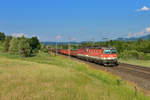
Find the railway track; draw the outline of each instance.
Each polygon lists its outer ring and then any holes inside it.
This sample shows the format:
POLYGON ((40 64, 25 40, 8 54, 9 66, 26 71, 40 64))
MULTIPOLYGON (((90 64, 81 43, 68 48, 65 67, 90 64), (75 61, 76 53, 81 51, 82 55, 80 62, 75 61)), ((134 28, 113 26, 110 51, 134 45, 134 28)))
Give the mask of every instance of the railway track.
POLYGON ((117 69, 123 69, 121 70, 132 71, 130 73, 137 76, 145 79, 150 80, 150 68, 139 66, 128 64, 120 63, 120 64, 117 69))
MULTIPOLYGON (((101 65, 90 62, 89 62, 82 60, 72 57, 70 57, 71 59, 81 62, 85 63, 96 69, 100 70, 104 70, 120 77, 124 80, 126 80, 134 83, 139 87, 145 90, 150 91, 150 68, 141 66, 134 65, 122 63, 118 63, 120 64, 116 67, 105 67, 101 65)), ((64 55, 63 55, 61 56, 68 57, 64 55)))
POLYGON ((144 72, 148 72, 149 73, 150 72, 150 68, 141 66, 128 64, 123 63, 119 63, 119 65, 128 67, 133 68, 135 68, 139 70, 144 72))
POLYGON ((121 77, 121 78, 126 80, 129 81, 133 82, 134 83, 139 87, 145 90, 146 90, 150 91, 150 68, 145 67, 141 66, 132 65, 128 64, 120 63, 120 65, 118 67, 114 68, 107 68, 108 71, 112 72, 112 73, 117 75, 121 77))

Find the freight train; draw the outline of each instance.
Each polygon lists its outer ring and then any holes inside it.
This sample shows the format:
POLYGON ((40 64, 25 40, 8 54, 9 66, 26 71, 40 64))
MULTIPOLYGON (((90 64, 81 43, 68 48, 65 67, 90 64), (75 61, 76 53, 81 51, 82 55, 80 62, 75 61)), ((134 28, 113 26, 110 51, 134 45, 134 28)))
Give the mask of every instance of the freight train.
POLYGON ((115 48, 107 47, 98 47, 96 48, 82 48, 74 50, 62 49, 59 50, 59 53, 66 55, 75 57, 81 59, 92 62, 106 66, 116 66, 118 65, 118 61, 117 58, 118 60, 117 50, 115 48))

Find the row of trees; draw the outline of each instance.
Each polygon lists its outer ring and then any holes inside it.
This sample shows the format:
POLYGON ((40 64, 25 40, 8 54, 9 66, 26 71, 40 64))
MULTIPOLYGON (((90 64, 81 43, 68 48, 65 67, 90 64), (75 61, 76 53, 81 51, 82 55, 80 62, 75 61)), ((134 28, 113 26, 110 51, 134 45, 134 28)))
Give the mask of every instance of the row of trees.
POLYGON ((40 42, 37 37, 27 38, 25 36, 19 37, 6 36, 4 33, 0 32, 0 40, 3 44, 3 46, 4 50, 2 51, 7 52, 13 54, 15 54, 25 57, 33 56, 34 55, 40 50, 44 50, 46 53, 46 49, 47 50, 45 45, 40 43, 40 42))

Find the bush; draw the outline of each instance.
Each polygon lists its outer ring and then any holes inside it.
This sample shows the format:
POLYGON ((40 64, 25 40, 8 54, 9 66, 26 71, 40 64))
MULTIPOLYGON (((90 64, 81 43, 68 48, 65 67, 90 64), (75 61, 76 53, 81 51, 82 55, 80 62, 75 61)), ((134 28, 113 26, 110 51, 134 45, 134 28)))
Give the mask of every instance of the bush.
POLYGON ((47 53, 48 51, 47 47, 45 46, 47 45, 41 44, 41 49, 39 49, 43 52, 47 53))
POLYGON ((136 51, 137 50, 132 50, 130 51, 126 50, 124 51, 121 53, 120 53, 119 57, 125 59, 133 59, 146 60, 150 60, 150 54, 136 51))
POLYGON ((39 51, 38 49, 34 49, 33 51, 32 49, 32 54, 35 55, 40 52, 39 51))
POLYGON ((19 41, 18 38, 15 37, 14 36, 10 42, 9 52, 12 54, 18 54, 19 49, 18 48, 19 41))
POLYGON ((0 32, 0 41, 4 41, 5 39, 5 34, 2 32, 0 32))
POLYGON ((11 41, 10 42, 9 51, 11 54, 15 54, 25 57, 27 57, 31 55, 31 48, 28 42, 27 38, 23 37, 17 37, 19 38, 13 37, 11 41))
POLYGON ((135 50, 129 50, 131 51, 126 50, 124 51, 121 53, 120 52, 120 57, 126 59, 133 58, 131 59, 135 58, 133 59, 138 59, 139 57, 139 52, 135 50))
POLYGON ((150 60, 150 54, 149 53, 145 53, 142 58, 142 60, 150 60))
POLYGON ((39 51, 40 47, 40 42, 37 37, 33 37, 29 39, 28 40, 28 41, 30 45, 30 47, 33 49, 31 50, 38 49, 39 51))
POLYGON ((10 42, 12 38, 11 36, 6 36, 4 43, 3 42, 4 48, 4 52, 8 52, 9 51, 10 43, 10 42))
POLYGON ((27 57, 31 55, 31 48, 26 38, 25 37, 21 37, 21 38, 18 45, 19 53, 19 55, 23 57, 27 57))

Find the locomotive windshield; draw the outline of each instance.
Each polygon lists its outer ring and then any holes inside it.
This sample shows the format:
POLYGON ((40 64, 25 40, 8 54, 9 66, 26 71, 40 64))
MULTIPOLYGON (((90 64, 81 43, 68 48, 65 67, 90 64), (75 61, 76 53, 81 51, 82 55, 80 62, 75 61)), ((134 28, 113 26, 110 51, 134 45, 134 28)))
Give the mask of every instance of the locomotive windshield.
POLYGON ((107 50, 109 49, 105 50, 104 49, 104 54, 116 54, 117 52, 117 50, 115 49, 107 50))
POLYGON ((112 54, 116 54, 117 52, 118 51, 114 49, 110 50, 112 51, 112 54))
POLYGON ((104 53, 107 54, 111 54, 111 50, 104 50, 104 53))

